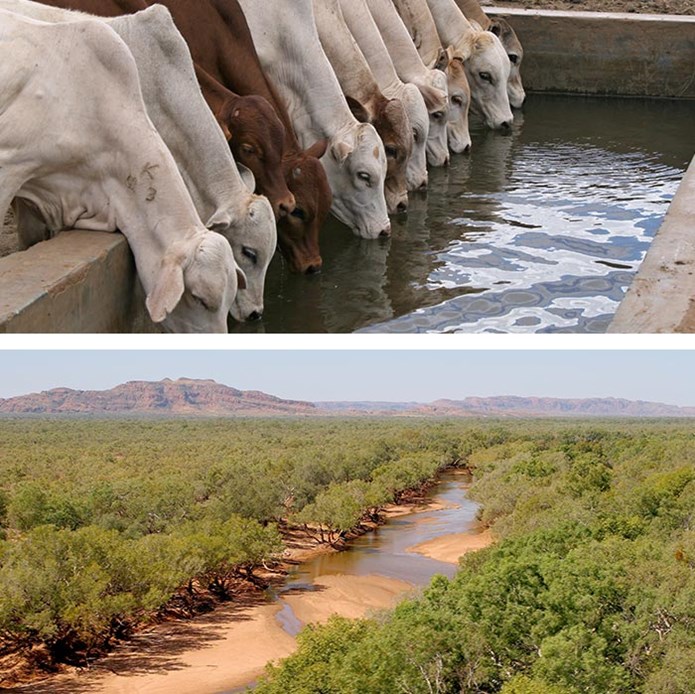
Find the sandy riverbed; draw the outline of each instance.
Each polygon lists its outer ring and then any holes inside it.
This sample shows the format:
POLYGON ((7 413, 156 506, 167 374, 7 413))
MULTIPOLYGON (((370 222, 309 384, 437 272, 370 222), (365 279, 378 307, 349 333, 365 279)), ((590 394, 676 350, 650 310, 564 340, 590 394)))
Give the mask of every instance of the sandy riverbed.
MULTIPOLYGON (((244 608, 229 606, 191 621, 167 624, 138 635, 127 645, 100 660, 91 671, 75 672, 18 689, 35 694, 211 694, 240 687, 257 679, 263 672, 267 662, 288 656, 296 649, 296 641, 283 630, 275 618, 282 605, 276 604, 254 604, 244 608)), ((285 599, 302 622, 324 622, 333 614, 354 618, 363 616, 371 611, 392 607, 412 586, 406 582, 379 576, 325 576, 316 580, 319 590, 285 595, 285 599)))
POLYGON ((293 594, 284 594, 283 599, 291 606, 294 613, 304 624, 327 621, 331 615, 336 614, 351 618, 360 618, 372 611, 391 608, 414 587, 407 582, 376 575, 366 576, 330 575, 315 579, 316 591, 293 594))
POLYGON ((468 552, 482 549, 491 545, 493 540, 490 530, 485 530, 478 533, 460 533, 441 536, 408 548, 408 552, 421 554, 435 560, 454 564, 458 563, 459 558, 468 552))

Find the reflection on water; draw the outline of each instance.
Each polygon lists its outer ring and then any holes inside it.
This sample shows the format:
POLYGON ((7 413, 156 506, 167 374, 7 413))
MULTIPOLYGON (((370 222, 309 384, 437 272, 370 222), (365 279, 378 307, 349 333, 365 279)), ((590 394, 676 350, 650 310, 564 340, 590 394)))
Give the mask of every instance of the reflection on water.
POLYGON ((412 195, 408 217, 394 220, 392 240, 360 241, 334 220, 328 224, 321 237, 325 271, 314 277, 291 276, 277 255, 269 271, 265 317, 260 324, 235 327, 236 331, 299 332, 483 332, 603 332, 643 258, 695 149, 695 104, 684 102, 533 96, 516 119, 512 135, 474 130, 472 156, 454 156, 450 168, 430 171, 430 189, 426 196, 412 195))

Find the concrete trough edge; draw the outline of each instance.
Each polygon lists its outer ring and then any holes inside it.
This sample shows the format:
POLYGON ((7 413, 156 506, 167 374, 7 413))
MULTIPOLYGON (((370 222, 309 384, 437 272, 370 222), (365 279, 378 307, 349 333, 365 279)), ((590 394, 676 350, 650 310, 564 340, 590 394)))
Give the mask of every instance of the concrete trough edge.
POLYGON ((611 13, 572 11, 528 10, 495 6, 483 8, 489 16, 503 17, 511 23, 524 48, 524 57, 520 72, 528 92, 540 92, 662 98, 695 99, 695 15, 644 15, 633 13, 611 13))
POLYGON ((136 319, 143 312, 133 258, 125 238, 120 234, 90 231, 68 231, 28 249, 0 259, 0 333, 102 333, 131 332, 136 319))
POLYGON ((694 157, 670 205, 666 216, 654 239, 638 272, 619 307, 609 328, 608 333, 695 333, 695 161, 694 157))

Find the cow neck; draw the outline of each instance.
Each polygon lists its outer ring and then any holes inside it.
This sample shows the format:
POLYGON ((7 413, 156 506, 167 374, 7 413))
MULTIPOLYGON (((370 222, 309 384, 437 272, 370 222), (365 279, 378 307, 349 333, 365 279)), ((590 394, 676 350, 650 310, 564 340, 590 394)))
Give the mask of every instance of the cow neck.
POLYGON ((343 0, 341 4, 343 15, 349 30, 357 42, 382 93, 392 96, 402 91, 403 83, 398 76, 385 44, 365 0, 343 0))
POLYGON ((427 67, 433 68, 438 60, 442 46, 432 14, 425 0, 393 0, 402 19, 411 36, 419 54, 427 67))
POLYGON ((394 66, 399 77, 405 82, 416 82, 426 79, 428 71, 411 40, 409 33, 397 12, 391 0, 367 0, 370 10, 390 54, 393 60, 394 66))
POLYGON ((240 196, 245 188, 222 133, 203 97, 187 45, 179 35, 167 10, 156 5, 135 15, 129 15, 108 20, 109 25, 126 41, 137 64, 144 98, 149 116, 172 154, 198 212, 205 222, 221 210, 236 221, 240 215, 240 196), (205 152, 205 166, 200 165, 200 156, 205 152))
POLYGON ((383 97, 366 61, 359 47, 350 32, 342 14, 338 0, 314 0, 315 20, 323 48, 337 76, 344 94, 360 102, 372 116, 383 97))
POLYGON ((436 8, 433 12, 437 30, 443 45, 456 47, 462 53, 462 57, 466 59, 470 57, 472 40, 476 33, 473 27, 462 13, 453 0, 430 0, 430 7, 436 8))
POLYGON ((483 30, 487 30, 491 24, 490 20, 483 11, 478 1, 476 0, 454 0, 463 13, 467 20, 474 21, 480 25, 483 30))

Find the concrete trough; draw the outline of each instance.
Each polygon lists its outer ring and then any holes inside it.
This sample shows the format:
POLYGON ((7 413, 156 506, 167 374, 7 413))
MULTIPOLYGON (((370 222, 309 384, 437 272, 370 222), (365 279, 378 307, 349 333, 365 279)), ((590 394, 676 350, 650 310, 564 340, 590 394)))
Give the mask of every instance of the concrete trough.
POLYGON ((505 18, 512 25, 524 48, 524 56, 521 72, 527 91, 603 95, 695 99, 695 16, 641 15, 630 13, 609 13, 523 10, 522 9, 484 8, 489 15, 505 18))
MULTIPOLYGON (((518 33, 525 50, 522 74, 527 91, 688 99, 695 99, 695 17, 575 12, 563 12, 486 8, 487 13, 507 18, 518 33)), ((154 328, 147 318, 141 290, 127 243, 120 234, 77 231, 66 232, 29 250, 0 259, 0 333, 81 333, 150 332, 154 328)), ((695 297, 695 245, 687 241, 695 232, 695 172, 691 166, 668 216, 612 326, 611 332, 654 332, 695 331, 695 308, 690 297, 695 297)))
POLYGON ((695 157, 691 163, 676 193, 665 218, 625 298, 621 303, 609 328, 610 333, 695 333, 695 157))
POLYGON ((143 313, 142 291, 136 276, 133 258, 125 238, 120 234, 86 231, 71 231, 62 233, 25 251, 0 259, 0 333, 121 333, 144 329, 146 325, 143 313))

